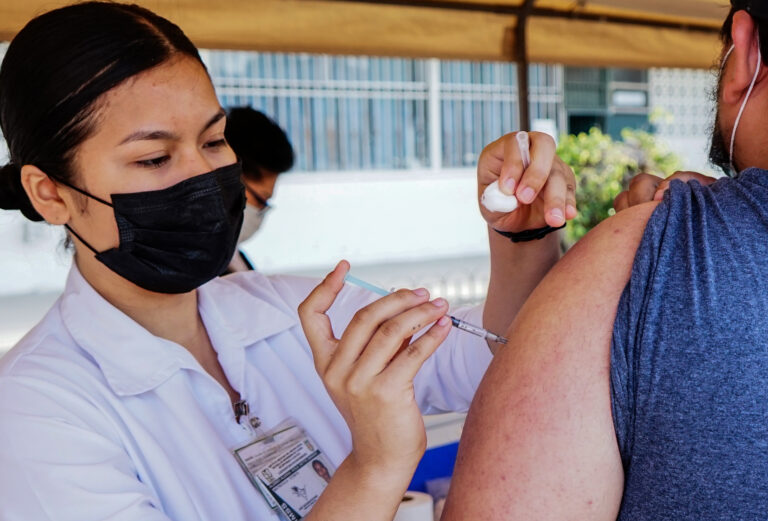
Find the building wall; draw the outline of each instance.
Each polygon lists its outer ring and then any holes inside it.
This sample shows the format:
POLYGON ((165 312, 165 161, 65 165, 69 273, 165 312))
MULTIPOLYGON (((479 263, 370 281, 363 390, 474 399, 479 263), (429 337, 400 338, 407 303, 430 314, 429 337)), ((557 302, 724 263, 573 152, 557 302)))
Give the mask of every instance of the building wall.
MULTIPOLYGON (((297 152, 296 172, 395 170, 414 170, 473 167, 483 146, 503 134, 518 128, 518 106, 516 66, 508 63, 426 60, 390 58, 226 51, 206 51, 202 53, 224 107, 249 105, 270 115, 286 130, 297 152)), ((562 67, 533 65, 530 70, 532 120, 548 120, 557 131, 564 131, 562 67)))
POLYGON ((654 117, 654 125, 657 135, 665 141, 672 149, 683 157, 685 169, 704 172, 712 172, 712 168, 707 162, 710 134, 715 114, 715 108, 713 91, 717 80, 715 71, 683 69, 650 69, 649 74, 651 107, 657 111, 654 117))

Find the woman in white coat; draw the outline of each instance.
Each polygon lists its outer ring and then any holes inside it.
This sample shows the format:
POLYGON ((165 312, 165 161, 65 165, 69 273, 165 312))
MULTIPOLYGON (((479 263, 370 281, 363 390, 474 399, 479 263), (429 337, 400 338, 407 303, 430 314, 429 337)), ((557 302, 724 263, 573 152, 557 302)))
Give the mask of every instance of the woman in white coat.
MULTIPOLYGON (((20 210, 28 219, 66 226, 74 247, 74 260, 64 292, 41 322, 0 361, 0 509, 3 520, 264 520, 281 518, 390 520, 425 445, 421 412, 465 411, 492 355, 486 342, 452 330, 444 318, 449 305, 442 299, 431 300, 426 290, 402 290, 381 300, 360 289, 342 288, 343 262, 302 306, 303 334, 297 310, 317 281, 249 273, 217 278, 232 257, 242 220, 244 197, 239 163, 224 139, 225 116, 198 52, 178 27, 142 8, 125 4, 89 2, 58 9, 34 18, 11 42, 0 70, 0 127, 10 149, 10 163, 0 170, 0 208, 20 210), (294 485, 294 503, 280 496, 273 460, 254 463, 253 449, 288 418, 306 447, 322 464, 335 470, 329 484, 294 485), (399 353, 415 332, 434 322, 428 331, 399 353), (346 331, 338 341, 331 331, 346 331)), ((533 136, 534 163, 524 174, 511 140, 501 140, 487 148, 479 167, 480 189, 500 176, 509 191, 517 191, 524 206, 512 216, 483 213, 494 227, 510 233, 561 225, 575 214, 572 172, 553 160, 554 143, 546 137, 533 136)), ((556 233, 537 241, 515 243, 491 230, 492 282, 487 306, 455 311, 456 316, 504 332, 527 296, 559 256, 556 233)))

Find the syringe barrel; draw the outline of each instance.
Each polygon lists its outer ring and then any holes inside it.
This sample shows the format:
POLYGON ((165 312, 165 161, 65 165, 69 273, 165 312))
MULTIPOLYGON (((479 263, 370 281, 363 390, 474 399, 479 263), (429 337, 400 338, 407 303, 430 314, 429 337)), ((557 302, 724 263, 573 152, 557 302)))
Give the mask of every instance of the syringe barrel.
POLYGON ((486 337, 486 330, 463 321, 462 320, 451 317, 454 326, 462 330, 478 336, 484 338, 486 337))

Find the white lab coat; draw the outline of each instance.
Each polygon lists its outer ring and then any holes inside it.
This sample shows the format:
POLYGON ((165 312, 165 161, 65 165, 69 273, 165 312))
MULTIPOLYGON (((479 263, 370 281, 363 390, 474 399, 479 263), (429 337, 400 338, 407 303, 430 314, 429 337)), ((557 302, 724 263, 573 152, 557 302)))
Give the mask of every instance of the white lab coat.
MULTIPOLYGON (((154 336, 103 299, 73 266, 64 293, 40 323, 0 360, 0 521, 176 520, 181 521, 249 521, 278 519, 229 452, 252 438, 251 430, 235 422, 228 394, 181 345, 154 336)), ((286 276, 266 277, 253 271, 211 281, 199 289, 199 310, 226 376, 267 429, 288 417, 297 418, 337 467, 351 450, 350 434, 314 369, 311 352, 298 321, 296 308, 318 281, 286 276)), ((484 341, 455 330, 416 377, 416 397, 423 413, 466 410, 492 356, 484 341)), ((346 287, 329 313, 336 334, 341 333, 355 312, 376 297, 364 291, 346 287)), ((462 318, 480 324, 481 308, 457 311, 462 318)))

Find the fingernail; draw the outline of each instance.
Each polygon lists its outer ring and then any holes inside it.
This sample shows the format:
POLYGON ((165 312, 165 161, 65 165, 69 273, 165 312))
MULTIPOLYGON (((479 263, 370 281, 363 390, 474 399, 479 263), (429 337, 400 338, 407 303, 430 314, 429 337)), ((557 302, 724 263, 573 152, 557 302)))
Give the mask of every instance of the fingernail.
POLYGON ((660 192, 656 192, 653 199, 655 201, 659 201, 663 199, 664 193, 663 191, 658 191, 660 192))
POLYGON ((570 215, 574 215, 574 216, 578 213, 576 207, 575 207, 572 205, 567 205, 566 208, 566 214, 570 215))
POLYGON ((447 301, 442 298, 438 298, 434 300, 433 299, 432 304, 436 307, 441 308, 447 305, 447 301))
POLYGON ((527 187, 520 193, 519 199, 524 203, 529 204, 534 201, 535 196, 535 192, 532 188, 527 187))
POLYGON ((508 179, 504 181, 503 185, 505 189, 504 191, 508 194, 513 195, 514 193, 516 183, 514 178, 508 178, 508 179))
POLYGON ((413 290, 413 293, 420 297, 423 297, 428 295, 428 291, 427 290, 423 288, 418 288, 420 289, 413 290))
POLYGON ((555 208, 550 211, 550 215, 554 218, 559 221, 564 221, 563 211, 558 208, 555 208))
POLYGON ((449 324, 451 322, 450 321, 449 317, 445 316, 442 316, 437 322, 438 325, 442 327, 443 327, 449 324))

